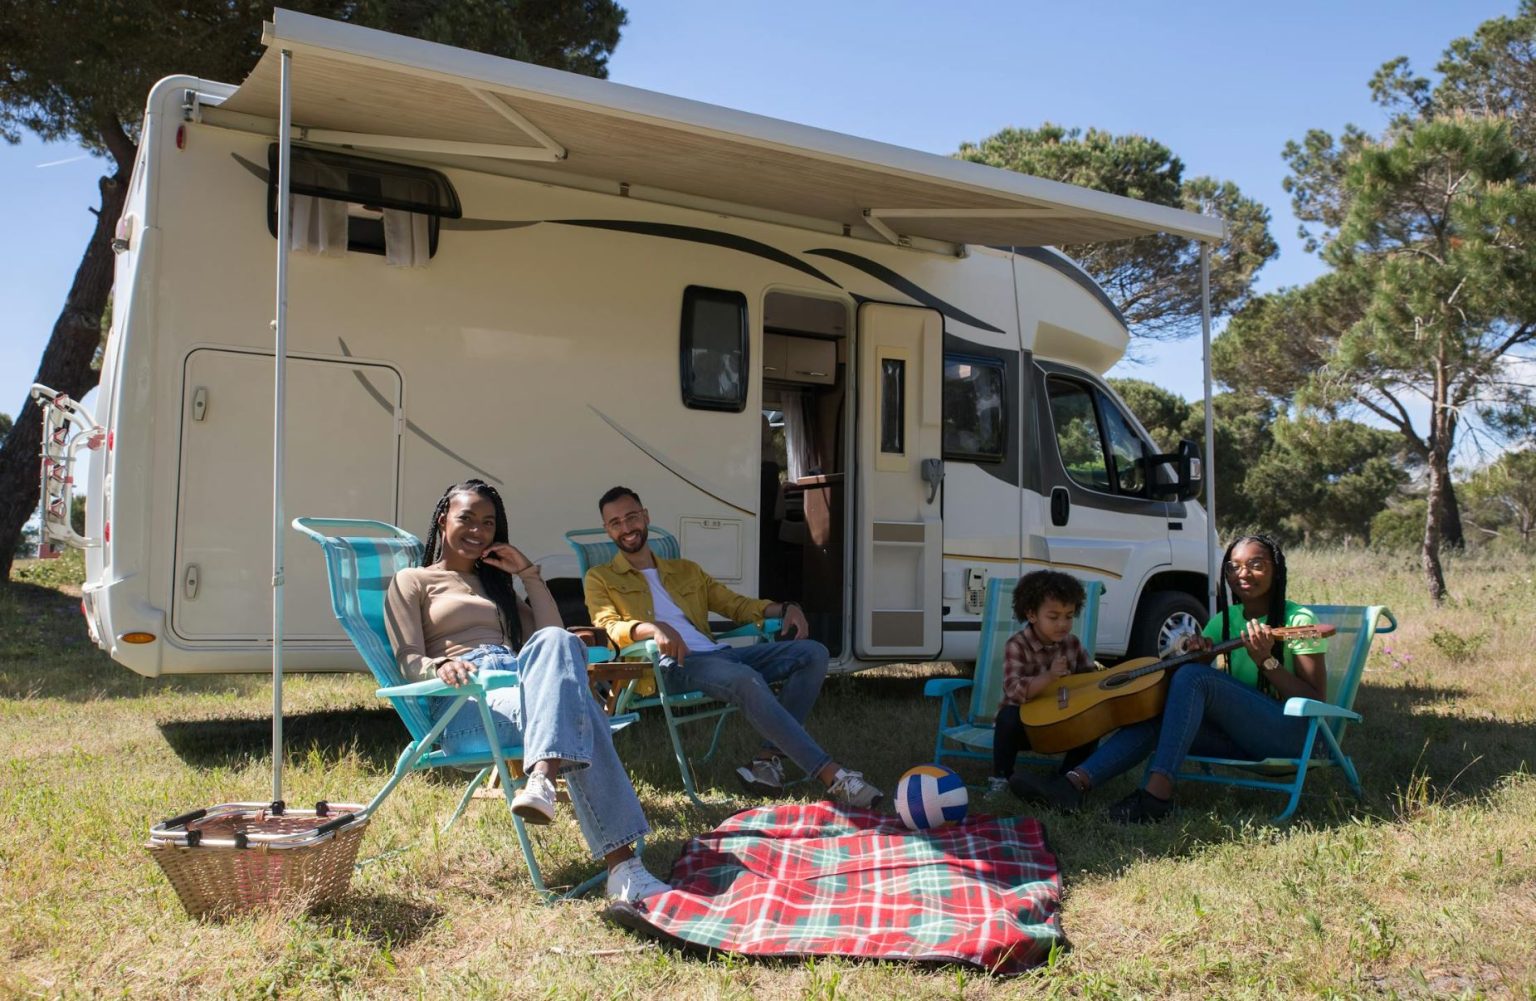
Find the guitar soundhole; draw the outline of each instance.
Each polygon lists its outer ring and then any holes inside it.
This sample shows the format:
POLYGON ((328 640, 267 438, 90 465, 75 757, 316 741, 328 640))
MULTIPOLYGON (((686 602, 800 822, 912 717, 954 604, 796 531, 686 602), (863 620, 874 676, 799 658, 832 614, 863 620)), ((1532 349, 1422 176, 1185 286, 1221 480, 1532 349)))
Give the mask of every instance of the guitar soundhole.
POLYGON ((1114 689, 1122 686, 1132 680, 1128 674, 1118 674, 1105 679, 1102 686, 1106 689, 1114 689))

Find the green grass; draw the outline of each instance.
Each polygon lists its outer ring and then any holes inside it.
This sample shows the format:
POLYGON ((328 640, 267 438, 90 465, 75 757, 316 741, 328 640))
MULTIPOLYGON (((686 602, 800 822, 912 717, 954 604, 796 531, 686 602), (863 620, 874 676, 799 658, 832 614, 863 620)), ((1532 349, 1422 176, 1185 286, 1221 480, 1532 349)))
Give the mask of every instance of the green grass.
MULTIPOLYGON (((219 924, 189 921, 142 846, 152 821, 200 805, 269 795, 270 688, 261 677, 142 680, 90 646, 78 613, 79 560, 21 564, 0 598, 0 997, 667 997, 722 998, 1509 997, 1536 998, 1536 779, 1536 570, 1530 558, 1452 557, 1447 569, 1453 597, 1441 610, 1426 603, 1416 559, 1355 551, 1293 553, 1292 589, 1303 601, 1389 604, 1403 628, 1377 641, 1357 704, 1367 721, 1348 735, 1369 796, 1357 805, 1334 774, 1316 775, 1292 825, 1269 826, 1280 797, 1204 787, 1181 790, 1182 810, 1171 823, 1144 829, 1118 829, 1093 813, 1043 816, 1065 880, 1064 925, 1073 947, 1045 968, 1007 982, 970 971, 837 961, 772 964, 674 954, 603 924, 597 898, 549 908, 536 904, 504 809, 482 802, 445 838, 435 834, 459 788, 423 775, 407 780, 371 824, 349 895, 317 913, 263 912, 219 924)), ((288 799, 367 799, 389 773, 403 733, 361 676, 298 676, 286 687, 288 799)), ((923 676, 954 668, 928 664, 831 679, 809 725, 838 757, 865 769, 884 788, 931 751, 935 706, 919 697, 923 676)), ((729 810, 695 810, 682 795, 659 722, 650 718, 617 738, 656 831, 646 850, 651 869, 664 875, 689 835, 709 828, 729 810)), ((591 871, 569 815, 535 836, 551 882, 573 882, 591 871)), ((717 796, 731 791, 729 766, 750 747, 744 727, 732 725, 722 760, 703 769, 717 796)), ((1002 797, 972 804, 999 813, 1015 809, 1002 797)), ((1125 777, 1098 796, 1108 802, 1130 787, 1125 777)))

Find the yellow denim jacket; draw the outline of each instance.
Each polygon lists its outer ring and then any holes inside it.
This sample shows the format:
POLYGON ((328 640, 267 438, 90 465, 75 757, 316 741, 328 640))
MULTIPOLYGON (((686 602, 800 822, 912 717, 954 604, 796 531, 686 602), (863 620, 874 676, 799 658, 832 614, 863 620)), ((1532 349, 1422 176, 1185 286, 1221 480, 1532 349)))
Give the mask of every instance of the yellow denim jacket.
MULTIPOLYGON (((594 625, 604 630, 621 647, 634 643, 633 630, 642 623, 652 621, 655 613, 649 584, 644 575, 630 565, 622 551, 610 563, 592 567, 584 578, 585 601, 594 625)), ((775 602, 739 595, 714 580, 696 563, 683 559, 671 560, 657 557, 656 563, 663 586, 693 626, 710 639, 714 637, 708 627, 708 613, 714 612, 735 623, 762 623, 767 609, 775 602)))

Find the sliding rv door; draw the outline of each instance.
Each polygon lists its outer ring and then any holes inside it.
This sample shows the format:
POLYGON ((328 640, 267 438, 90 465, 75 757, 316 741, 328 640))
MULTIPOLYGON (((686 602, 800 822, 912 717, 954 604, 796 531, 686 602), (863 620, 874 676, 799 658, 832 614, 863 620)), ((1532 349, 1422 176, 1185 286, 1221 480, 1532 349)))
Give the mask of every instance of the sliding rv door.
MULTIPOLYGON (((191 353, 185 365, 172 622, 176 634, 188 641, 271 641, 272 430, 273 356, 204 348, 191 353)), ((396 416, 401 406, 401 378, 391 367, 358 363, 290 359, 287 366, 286 476, 285 515, 365 518, 395 523, 399 450, 396 416)), ((289 529, 285 547, 285 634, 291 640, 345 639, 330 609, 323 562, 318 548, 289 529)))
POLYGON ((942 643, 942 496, 931 475, 942 458, 942 319, 935 310, 866 302, 858 311, 858 402, 857 441, 858 495, 856 511, 855 651, 861 657, 926 659, 938 656, 942 643), (924 480, 924 461, 929 459, 929 483, 924 480))

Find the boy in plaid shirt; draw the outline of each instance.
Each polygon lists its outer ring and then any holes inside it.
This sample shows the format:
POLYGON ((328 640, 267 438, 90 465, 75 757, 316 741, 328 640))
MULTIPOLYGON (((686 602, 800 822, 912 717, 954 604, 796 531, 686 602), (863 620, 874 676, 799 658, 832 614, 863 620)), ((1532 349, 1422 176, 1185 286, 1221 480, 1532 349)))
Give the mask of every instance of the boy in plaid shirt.
MULTIPOLYGON (((1094 670, 1094 665, 1081 641, 1070 630, 1087 597, 1083 586, 1074 576, 1053 569, 1030 572, 1019 579, 1013 595, 1014 617, 1028 624, 1006 642, 1004 657, 1003 702, 996 716, 994 742, 994 776, 988 783, 989 793, 1008 787, 1018 754, 1027 744, 1018 706, 1046 690, 1055 679, 1074 673, 1094 670)), ((1082 761, 1098 745, 1096 741, 1067 752, 1062 765, 1063 773, 1082 761)))

